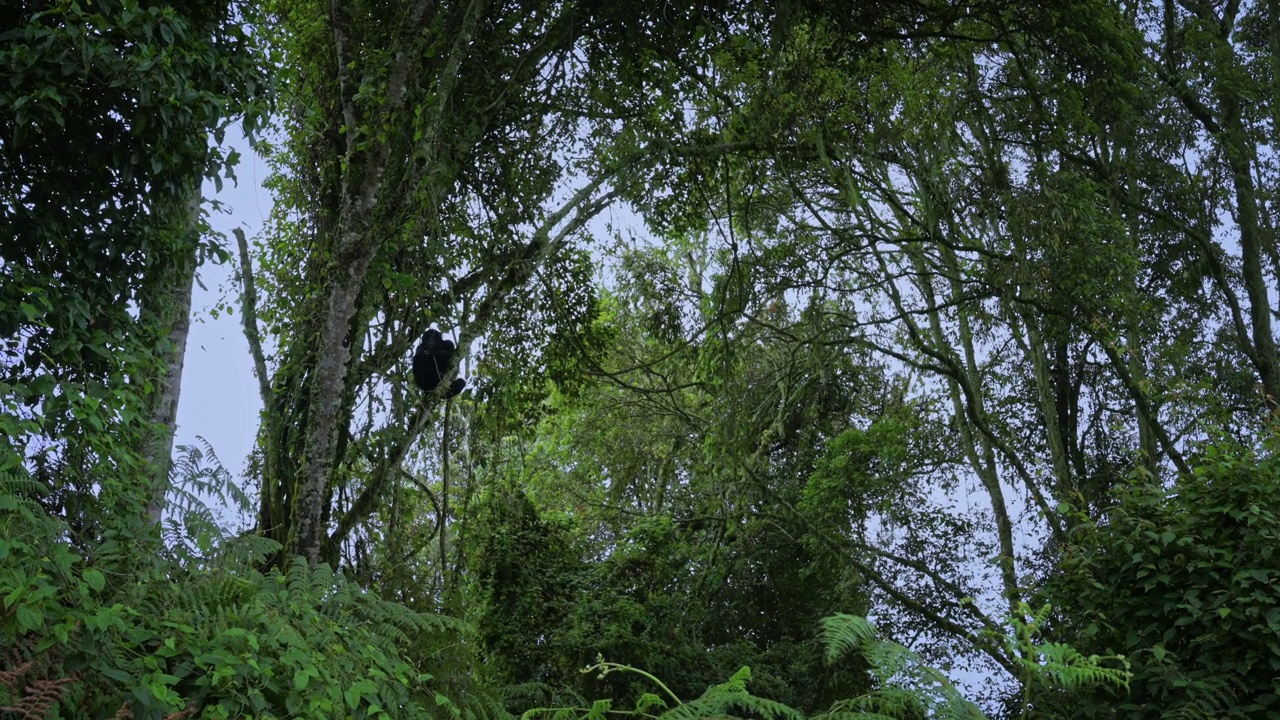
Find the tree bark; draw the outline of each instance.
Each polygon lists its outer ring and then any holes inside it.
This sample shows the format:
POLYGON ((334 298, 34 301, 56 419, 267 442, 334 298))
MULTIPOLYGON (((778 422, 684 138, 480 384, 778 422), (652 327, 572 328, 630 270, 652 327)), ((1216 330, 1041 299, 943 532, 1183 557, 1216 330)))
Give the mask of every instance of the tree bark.
POLYGON ((151 471, 147 516, 152 524, 159 524, 163 514, 164 502, 170 483, 169 477, 172 466, 172 452, 190 322, 197 257, 199 216, 201 203, 201 194, 197 186, 188 192, 186 199, 173 204, 173 223, 177 233, 172 254, 166 258, 158 258, 148 285, 148 302, 143 302, 140 313, 144 325, 154 328, 165 344, 159 355, 164 367, 151 397, 150 416, 153 430, 145 456, 151 471))
POLYGON ((338 420, 350 356, 350 348, 347 343, 351 319, 356 315, 356 304, 375 249, 370 247, 352 259, 330 292, 328 312, 323 328, 316 365, 311 408, 311 426, 305 442, 305 468, 294 511, 294 552, 305 558, 312 567, 318 564, 326 533, 322 519, 334 462, 333 449, 338 430, 338 420))

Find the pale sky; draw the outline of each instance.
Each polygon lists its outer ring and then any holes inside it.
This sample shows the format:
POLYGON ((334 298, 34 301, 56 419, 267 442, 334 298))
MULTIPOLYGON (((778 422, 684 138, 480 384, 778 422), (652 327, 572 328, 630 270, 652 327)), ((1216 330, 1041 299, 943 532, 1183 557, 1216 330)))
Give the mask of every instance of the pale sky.
MULTIPOLYGON (((198 273, 204 288, 196 285, 193 301, 193 318, 187 349, 174 446, 196 444, 198 436, 210 443, 224 466, 241 483, 244 478, 245 463, 254 441, 261 405, 239 311, 239 286, 234 281, 235 263, 216 265, 206 263, 198 273), (235 309, 234 314, 222 313, 215 320, 210 311, 222 299, 235 309)), ((270 193, 261 187, 270 171, 237 132, 228 131, 227 144, 242 153, 241 163, 236 169, 238 185, 225 180, 220 194, 209 181, 204 186, 205 198, 220 200, 229 212, 211 215, 210 224, 223 233, 233 257, 239 258, 231 228, 241 227, 252 243, 271 210, 270 193)))

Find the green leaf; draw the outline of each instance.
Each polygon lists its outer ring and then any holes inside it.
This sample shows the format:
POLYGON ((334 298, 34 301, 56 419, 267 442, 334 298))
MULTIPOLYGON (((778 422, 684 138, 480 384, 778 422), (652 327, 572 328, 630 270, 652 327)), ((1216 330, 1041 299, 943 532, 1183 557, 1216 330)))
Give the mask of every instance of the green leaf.
POLYGON ((83 576, 84 581, 96 592, 102 591, 105 586, 105 578, 102 572, 94 568, 89 568, 84 571, 83 576))
POLYGON ((17 607, 15 615, 20 631, 24 632, 33 632, 39 629, 42 623, 43 617, 43 613, 37 608, 25 605, 17 607))
POLYGON ((584 717, 584 720, 604 720, 612 708, 612 700, 608 699, 601 699, 595 701, 589 711, 584 717))
POLYGON ((349 709, 355 710, 363 697, 376 697, 378 687, 370 680, 365 679, 353 683, 344 693, 344 699, 349 709))

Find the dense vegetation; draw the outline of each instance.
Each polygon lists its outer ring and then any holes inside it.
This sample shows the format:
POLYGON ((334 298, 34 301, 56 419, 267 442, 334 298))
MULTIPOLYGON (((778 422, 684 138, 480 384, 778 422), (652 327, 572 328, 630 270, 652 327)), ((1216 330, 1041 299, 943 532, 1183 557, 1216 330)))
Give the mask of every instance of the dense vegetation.
POLYGON ((489 0, 15 0, 0 7, 0 716, 26 718, 316 717, 782 719, 969 717, 1280 718, 1280 365, 1273 326, 1280 275, 1280 9, 1272 2, 1110 2, 489 0), (263 403, 255 448, 242 473, 228 472, 209 448, 173 448, 184 357, 196 270, 204 262, 237 262, 242 316, 263 403), (238 155, 224 141, 236 125, 271 164, 272 222, 254 239, 210 231, 201 182, 232 178, 238 155), (433 324, 458 343, 460 362, 433 393, 418 392, 408 370, 415 344, 433 324), (444 398, 452 374, 469 377, 465 394, 444 398))

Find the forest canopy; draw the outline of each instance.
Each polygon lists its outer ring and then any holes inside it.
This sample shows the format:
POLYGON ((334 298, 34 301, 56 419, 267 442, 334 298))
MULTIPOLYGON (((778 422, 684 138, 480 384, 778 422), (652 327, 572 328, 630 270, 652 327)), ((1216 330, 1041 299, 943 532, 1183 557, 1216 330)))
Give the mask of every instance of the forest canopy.
POLYGON ((1280 718, 1280 368, 1274 327, 1280 293, 1280 9, 1271 2, 670 0, 15 0, 0 7, 0 715, 27 718, 422 717, 483 720, 972 718, 1280 718), (247 340, 261 407, 252 454, 222 462, 213 446, 173 446, 184 371, 198 270, 221 262, 235 267, 233 309, 247 340), (268 162, 269 220, 259 232, 216 233, 208 222, 244 151, 268 162))

